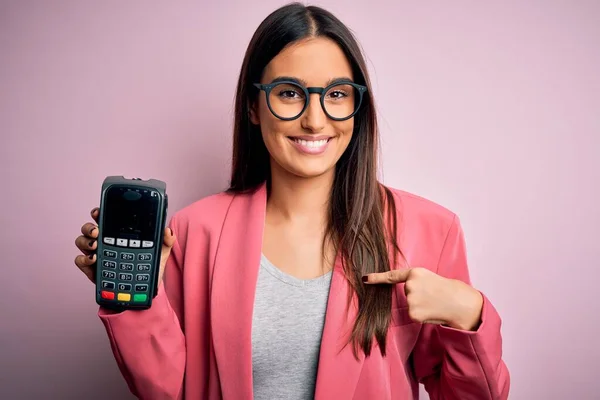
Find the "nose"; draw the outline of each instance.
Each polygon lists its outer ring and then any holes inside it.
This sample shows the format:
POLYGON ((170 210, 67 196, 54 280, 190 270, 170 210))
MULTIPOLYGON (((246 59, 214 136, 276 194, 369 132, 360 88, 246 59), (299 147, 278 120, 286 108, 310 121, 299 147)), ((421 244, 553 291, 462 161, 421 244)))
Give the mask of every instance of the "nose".
POLYGON ((327 118, 321 106, 319 94, 314 93, 311 94, 312 98, 310 98, 309 104, 302 117, 302 124, 303 128, 312 132, 319 132, 324 129, 327 118))

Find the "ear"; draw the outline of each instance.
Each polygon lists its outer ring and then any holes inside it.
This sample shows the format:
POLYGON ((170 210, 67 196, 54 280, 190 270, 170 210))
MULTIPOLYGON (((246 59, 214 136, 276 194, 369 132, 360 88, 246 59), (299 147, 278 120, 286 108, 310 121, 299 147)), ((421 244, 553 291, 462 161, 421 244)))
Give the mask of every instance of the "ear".
POLYGON ((253 102, 255 103, 250 103, 248 108, 249 112, 249 115, 251 123, 255 125, 260 125, 260 120, 258 114, 257 106, 257 102, 253 102))

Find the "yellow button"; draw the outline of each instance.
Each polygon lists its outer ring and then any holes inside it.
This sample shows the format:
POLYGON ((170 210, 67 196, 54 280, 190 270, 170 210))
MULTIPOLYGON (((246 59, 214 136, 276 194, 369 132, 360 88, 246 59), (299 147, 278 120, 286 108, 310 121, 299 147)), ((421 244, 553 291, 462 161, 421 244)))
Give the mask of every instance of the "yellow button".
POLYGON ((132 295, 124 293, 119 293, 118 296, 118 300, 121 301, 130 301, 132 295))

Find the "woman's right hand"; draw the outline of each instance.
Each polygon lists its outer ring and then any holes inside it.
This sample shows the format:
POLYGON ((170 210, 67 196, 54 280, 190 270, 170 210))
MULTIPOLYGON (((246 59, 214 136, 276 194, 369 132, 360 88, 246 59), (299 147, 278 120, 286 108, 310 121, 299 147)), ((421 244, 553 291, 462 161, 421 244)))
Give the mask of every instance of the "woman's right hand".
MULTIPOLYGON (((99 235, 98 221, 99 213, 99 208, 97 207, 90 212, 94 222, 88 222, 83 225, 81 229, 81 235, 76 238, 75 243, 82 254, 76 256, 75 263, 78 267, 88 278, 91 282, 95 283, 96 256, 97 242, 99 235)), ((176 239, 170 228, 165 228, 161 256, 159 277, 158 284, 162 281, 166 263, 176 239)))

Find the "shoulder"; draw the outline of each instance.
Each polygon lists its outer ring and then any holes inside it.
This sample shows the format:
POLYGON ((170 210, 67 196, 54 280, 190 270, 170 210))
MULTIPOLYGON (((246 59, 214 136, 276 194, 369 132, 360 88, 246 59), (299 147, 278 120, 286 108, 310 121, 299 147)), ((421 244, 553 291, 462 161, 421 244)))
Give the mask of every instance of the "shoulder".
MULTIPOLYGON (((200 228, 200 230, 209 232, 220 228, 225 218, 228 209, 236 195, 224 191, 218 193, 212 194, 199 199, 178 210, 173 214, 169 225, 177 232, 187 231, 191 228, 200 228)), ((192 229, 196 231, 199 229, 192 229)))
POLYGON ((409 224, 416 224, 420 226, 433 228, 434 226, 447 232, 454 224, 458 223, 458 217, 456 213, 440 203, 434 201, 425 197, 403 190, 395 188, 387 187, 393 195, 396 203, 396 213, 399 220, 409 224))
POLYGON ((423 266, 434 271, 438 271, 440 267, 440 261, 443 253, 462 248, 464 244, 464 236, 459 216, 447 207, 437 202, 419 195, 395 188, 388 188, 392 193, 395 201, 397 226, 396 232, 398 244, 412 264, 423 266))
POLYGON ((397 231, 398 244, 409 264, 423 267, 447 277, 459 278, 468 281, 468 273, 466 259, 466 246, 460 220, 457 214, 445 206, 429 199, 403 190, 388 188, 393 194, 396 203, 397 231))

